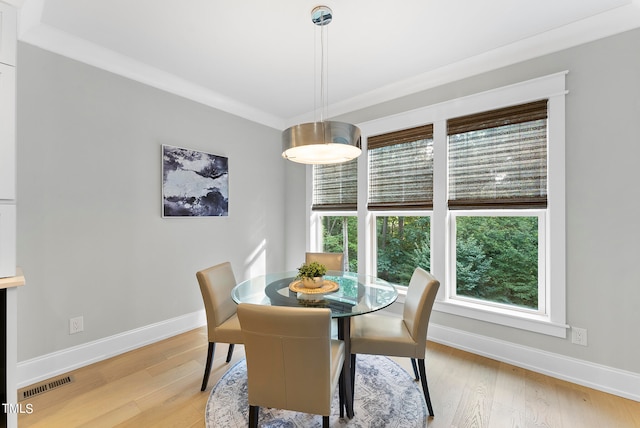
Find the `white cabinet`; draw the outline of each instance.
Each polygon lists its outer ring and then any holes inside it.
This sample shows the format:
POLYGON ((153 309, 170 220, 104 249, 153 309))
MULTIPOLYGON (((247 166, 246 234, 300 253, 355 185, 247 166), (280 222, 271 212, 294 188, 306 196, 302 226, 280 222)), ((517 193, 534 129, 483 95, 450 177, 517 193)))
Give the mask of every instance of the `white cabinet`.
POLYGON ((12 201, 16 199, 16 93, 15 86, 16 82, 15 67, 0 63, 0 200, 10 200, 12 201))
POLYGON ((2 63, 15 66, 16 60, 16 49, 17 27, 16 8, 5 3, 0 2, 0 63, 2 63))
POLYGON ((16 272, 16 116, 16 72, 15 67, 17 36, 17 16, 15 7, 0 1, 0 278, 14 276, 16 272))
POLYGON ((17 17, 16 8, 0 1, 0 202, 8 200, 12 201, 16 199, 16 81, 15 71, 17 38, 17 17))

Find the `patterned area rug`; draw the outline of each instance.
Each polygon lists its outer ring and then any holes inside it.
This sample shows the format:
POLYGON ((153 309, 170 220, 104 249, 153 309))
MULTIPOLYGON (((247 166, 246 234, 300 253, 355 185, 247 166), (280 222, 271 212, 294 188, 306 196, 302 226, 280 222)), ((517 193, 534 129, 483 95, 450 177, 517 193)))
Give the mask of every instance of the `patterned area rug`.
MULTIPOLYGON (((359 355, 357 361, 354 409, 355 416, 352 420, 339 418, 339 401, 337 391, 333 401, 330 427, 368 428, 389 427, 411 428, 426 427, 428 414, 421 388, 411 375, 389 358, 379 356, 359 355)), ((206 427, 211 428, 245 428, 248 424, 247 378, 245 360, 242 360, 229 369, 212 390, 206 407, 206 427)), ((312 415, 285 410, 260 408, 259 424, 260 428, 313 428, 322 426, 322 416, 312 415)))

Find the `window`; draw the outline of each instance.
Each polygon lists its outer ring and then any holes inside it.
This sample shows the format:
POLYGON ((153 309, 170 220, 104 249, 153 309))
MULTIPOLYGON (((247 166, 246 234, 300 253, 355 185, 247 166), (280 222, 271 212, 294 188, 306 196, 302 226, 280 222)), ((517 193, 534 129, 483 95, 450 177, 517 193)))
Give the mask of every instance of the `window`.
POLYGON ((325 165, 313 165, 313 210, 355 210, 357 206, 357 159, 342 163, 325 165))
POLYGON ((547 183, 547 99, 540 101, 451 119, 447 123, 448 134, 449 208, 454 209, 462 207, 472 208, 495 207, 546 207, 547 183))
POLYGON ((357 217, 355 212, 357 205, 357 159, 345 163, 313 166, 313 201, 312 208, 315 212, 316 236, 314 250, 322 252, 343 252, 346 271, 358 272, 357 246, 358 242, 357 229, 357 217))
POLYGON ((430 218, 428 212, 405 213, 400 210, 431 209, 433 202, 433 127, 431 124, 369 137, 367 141, 369 166, 368 170, 369 178, 368 209, 375 212, 376 247, 375 256, 376 276, 396 284, 407 285, 416 266, 428 269, 430 265, 430 218))
POLYGON ((338 241, 338 225, 331 233, 327 221, 345 217, 349 251, 354 248, 357 231, 361 273, 377 275, 397 284, 406 284, 416 265, 429 270, 442 282, 433 310, 558 337, 566 337, 565 175, 564 170, 565 71, 360 124, 365 150, 358 163, 355 203, 347 209, 328 207, 326 212, 315 198, 310 216, 316 239, 312 244, 338 241))
POLYGON ((389 209, 398 208, 402 209, 431 208, 433 193, 433 125, 427 125, 419 127, 371 137, 367 141, 369 168, 369 188, 368 209, 389 209))
POLYGON ((455 298, 472 302, 477 301, 510 310, 527 311, 533 313, 545 313, 544 264, 539 262, 544 259, 544 230, 543 226, 544 210, 533 211, 528 210, 520 211, 513 210, 496 212, 455 212, 452 216, 452 246, 455 265, 451 276, 455 285, 453 292, 455 298))
POLYGON ((319 213, 316 217, 319 227, 320 232, 319 243, 317 250, 321 252, 326 252, 343 253, 346 270, 352 272, 358 272, 358 266, 357 251, 358 249, 357 218, 356 214, 346 215, 323 215, 319 213))
POLYGON ((418 266, 428 271, 430 270, 431 251, 430 244, 430 218, 427 214, 423 216, 415 215, 408 216, 403 213, 397 215, 376 215, 375 219, 377 240, 376 245, 376 261, 377 271, 376 276, 398 285, 408 285, 414 269, 418 266))
POLYGON ((545 315, 544 299, 539 302, 539 296, 545 295, 544 265, 539 266, 539 253, 543 251, 544 231, 540 237, 538 223, 544 221, 547 203, 547 99, 543 100, 451 119, 447 122, 448 138, 448 206, 450 210, 466 209, 452 215, 453 229, 450 238, 452 252, 450 295, 455 298, 475 300, 479 304, 486 303, 509 310, 528 310, 545 315), (541 208, 535 215, 518 213, 518 208, 541 208))

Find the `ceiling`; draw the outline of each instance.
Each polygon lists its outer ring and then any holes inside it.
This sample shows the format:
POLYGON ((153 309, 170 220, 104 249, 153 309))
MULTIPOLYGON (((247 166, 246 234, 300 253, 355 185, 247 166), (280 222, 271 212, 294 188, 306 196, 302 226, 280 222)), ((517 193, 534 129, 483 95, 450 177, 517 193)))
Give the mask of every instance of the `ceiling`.
POLYGON ((333 9, 333 22, 328 26, 329 116, 338 115, 503 66, 631 29, 640 26, 640 0, 404 0, 393 2, 374 0, 182 0, 8 0, 20 7, 19 40, 151 85, 277 129, 283 129, 295 123, 316 120, 313 109, 319 105, 314 94, 319 80, 316 43, 318 27, 311 23, 310 13, 315 5, 325 4, 333 9))

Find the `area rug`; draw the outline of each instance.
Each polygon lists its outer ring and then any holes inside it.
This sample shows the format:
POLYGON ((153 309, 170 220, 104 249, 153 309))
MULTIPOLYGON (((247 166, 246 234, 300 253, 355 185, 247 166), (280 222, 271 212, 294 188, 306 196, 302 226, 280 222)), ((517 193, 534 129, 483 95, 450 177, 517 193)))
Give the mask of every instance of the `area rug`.
MULTIPOLYGON (((394 427, 402 428, 425 427, 428 415, 423 394, 418 383, 414 381, 413 377, 395 362, 386 357, 365 355, 359 355, 357 361, 354 409, 355 416, 352 420, 339 418, 339 400, 337 392, 333 399, 330 427, 369 428, 394 427)), ((241 360, 226 372, 212 390, 207 403, 205 419, 207 428, 245 428, 248 424, 247 378, 245 360, 241 360)), ((312 428, 323 426, 321 416, 276 409, 260 408, 259 428, 312 428)))

